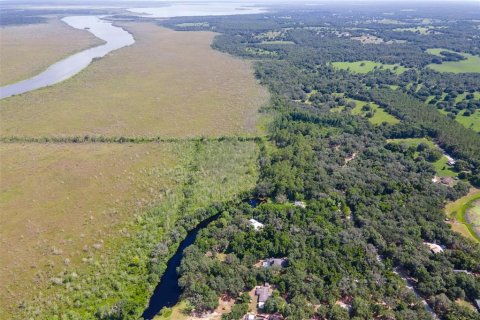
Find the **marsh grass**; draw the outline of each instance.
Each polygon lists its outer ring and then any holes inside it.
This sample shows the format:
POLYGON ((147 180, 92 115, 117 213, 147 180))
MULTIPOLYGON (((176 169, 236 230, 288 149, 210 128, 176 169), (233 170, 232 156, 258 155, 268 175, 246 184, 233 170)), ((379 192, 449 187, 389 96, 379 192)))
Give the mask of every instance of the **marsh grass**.
POLYGON ((93 63, 77 75, 59 84, 5 99, 0 100, 1 136, 74 136, 93 135, 116 136, 154 136, 175 137, 216 136, 236 134, 256 134, 256 122, 259 116, 258 109, 267 103, 269 96, 266 89, 260 86, 254 76, 251 63, 214 50, 210 46, 216 34, 211 32, 180 32, 160 27, 152 23, 117 23, 132 33, 137 41, 134 45, 118 50, 93 63))
MULTIPOLYGON (((73 259, 71 264, 43 271, 41 283, 32 285, 37 296, 33 299, 26 299, 23 305, 23 315, 33 315, 38 318, 48 318, 54 316, 68 316, 73 319, 92 319, 95 313, 108 311, 123 303, 134 303, 137 316, 139 316, 159 278, 159 272, 154 278, 149 272, 150 255, 165 238, 167 234, 171 237, 177 219, 193 216, 197 209, 205 208, 213 203, 231 200, 250 190, 255 184, 257 177, 257 164, 258 148, 256 142, 244 141, 202 141, 169 142, 168 149, 169 157, 175 160, 162 168, 142 167, 143 174, 152 176, 159 180, 171 182, 161 187, 162 197, 156 204, 142 211, 132 211, 130 216, 114 226, 108 224, 103 226, 110 228, 110 236, 102 236, 102 243, 95 239, 100 249, 93 249, 90 244, 77 260, 73 259)), ((162 271, 169 256, 175 251, 175 247, 167 247, 160 256, 157 268, 162 271)), ((142 147, 149 148, 152 144, 141 144, 142 147)), ((85 239, 85 243, 89 243, 94 239, 85 239)), ((178 230, 178 237, 185 231, 178 230)), ((123 148, 127 145, 118 145, 123 148)))

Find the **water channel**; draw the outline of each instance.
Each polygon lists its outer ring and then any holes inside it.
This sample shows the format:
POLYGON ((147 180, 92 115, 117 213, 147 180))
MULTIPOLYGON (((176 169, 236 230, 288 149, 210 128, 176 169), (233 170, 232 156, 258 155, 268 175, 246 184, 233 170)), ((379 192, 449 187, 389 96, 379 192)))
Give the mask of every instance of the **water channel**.
POLYGON ((67 79, 75 75, 85 68, 95 59, 103 57, 113 51, 126 46, 132 45, 135 41, 132 35, 128 32, 120 27, 114 26, 111 22, 103 20, 101 16, 69 16, 61 20, 73 28, 87 30, 100 39, 105 41, 105 44, 90 48, 72 55, 50 66, 44 71, 37 75, 31 78, 5 86, 0 87, 0 99, 20 94, 58 83, 67 79))

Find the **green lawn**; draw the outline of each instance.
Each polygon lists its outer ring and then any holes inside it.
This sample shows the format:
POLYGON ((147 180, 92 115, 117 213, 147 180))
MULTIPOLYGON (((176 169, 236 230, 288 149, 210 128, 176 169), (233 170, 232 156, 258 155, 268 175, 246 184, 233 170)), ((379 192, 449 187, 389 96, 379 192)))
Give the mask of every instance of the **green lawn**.
POLYGON ((392 143, 403 144, 401 143, 405 144, 410 147, 415 147, 419 145, 421 143, 426 143, 430 148, 434 148, 435 146, 433 142, 432 141, 425 138, 407 138, 403 139, 388 139, 387 142, 392 143))
MULTIPOLYGON (((458 53, 464 56, 466 60, 451 62, 444 62, 440 64, 430 64, 426 66, 438 72, 464 73, 480 73, 480 56, 476 56, 466 53, 458 53)), ((454 51, 438 48, 432 49, 427 49, 427 53, 429 53, 433 55, 442 56, 440 52, 445 51, 453 52, 454 51)))
POLYGON ((400 74, 406 71, 408 69, 398 64, 383 64, 375 61, 363 60, 364 61, 348 62, 332 62, 332 65, 336 68, 350 71, 356 73, 364 74, 372 71, 376 68, 382 70, 390 70, 396 74, 400 74))
MULTIPOLYGON (((375 103, 369 103, 374 111, 374 116, 368 120, 373 124, 378 125, 384 122, 391 124, 396 124, 400 122, 400 120, 391 115, 384 110, 375 103)), ((348 101, 353 101, 356 105, 354 109, 350 112, 354 115, 365 115, 366 112, 362 111, 362 107, 368 103, 366 102, 352 99, 348 99, 348 101)))
POLYGON ((399 28, 393 29, 393 31, 402 32, 410 32, 419 33, 422 35, 428 35, 431 29, 426 27, 422 27, 418 26, 419 27, 403 28, 399 28))
POLYGON ((457 173, 454 171, 452 169, 448 164, 448 159, 444 156, 442 156, 442 158, 433 164, 436 170, 438 176, 443 177, 456 177, 457 173))
POLYGON ((457 115, 456 120, 456 121, 460 123, 465 127, 471 129, 476 132, 480 132, 480 110, 476 110, 476 112, 469 116, 463 116, 464 111, 463 111, 457 115))
POLYGON ((480 192, 478 189, 472 188, 468 195, 461 198, 454 202, 449 203, 445 208, 447 215, 456 222, 465 227, 457 231, 469 238, 480 242, 480 237, 478 233, 480 230, 479 224, 480 222, 480 192))
MULTIPOLYGON (((443 155, 442 158, 433 164, 438 176, 443 177, 456 177, 457 173, 448 165, 448 159, 443 155)), ((398 143, 398 144, 402 143, 406 144, 410 147, 417 147, 420 143, 424 143, 428 144, 430 148, 437 148, 432 141, 424 138, 407 138, 405 139, 392 139, 386 140, 390 143, 398 143)))

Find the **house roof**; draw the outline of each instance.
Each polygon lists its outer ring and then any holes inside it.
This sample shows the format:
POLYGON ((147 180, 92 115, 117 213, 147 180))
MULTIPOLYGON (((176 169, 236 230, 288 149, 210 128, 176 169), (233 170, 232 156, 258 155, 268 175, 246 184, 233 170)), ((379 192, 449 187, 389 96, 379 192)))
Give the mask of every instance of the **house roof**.
POLYGON ((424 244, 428 246, 430 250, 434 253, 439 253, 444 251, 444 250, 440 245, 432 243, 424 242, 424 244))
POLYGON ((266 301, 271 295, 270 291, 270 287, 267 283, 265 286, 258 287, 255 291, 255 293, 258 297, 258 302, 261 303, 266 301))

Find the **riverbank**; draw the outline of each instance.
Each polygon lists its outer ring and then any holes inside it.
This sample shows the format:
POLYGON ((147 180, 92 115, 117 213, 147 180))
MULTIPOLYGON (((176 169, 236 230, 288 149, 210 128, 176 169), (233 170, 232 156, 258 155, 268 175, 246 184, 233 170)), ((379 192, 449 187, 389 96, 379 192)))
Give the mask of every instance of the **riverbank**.
POLYGON ((449 219, 451 219, 450 223, 453 230, 474 241, 480 242, 480 237, 477 230, 477 233, 474 227, 468 220, 466 216, 467 211, 474 201, 480 200, 480 189, 474 188, 472 187, 467 195, 457 200, 446 205, 445 211, 449 219))

